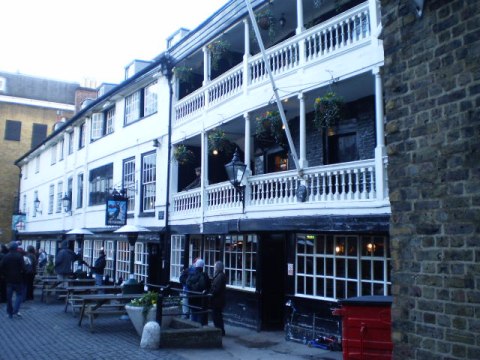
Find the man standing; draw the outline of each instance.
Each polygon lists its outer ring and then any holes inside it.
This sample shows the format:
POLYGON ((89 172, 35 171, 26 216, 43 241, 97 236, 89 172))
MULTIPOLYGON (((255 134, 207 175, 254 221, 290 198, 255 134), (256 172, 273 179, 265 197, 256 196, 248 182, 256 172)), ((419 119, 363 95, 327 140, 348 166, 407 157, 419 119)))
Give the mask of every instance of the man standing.
POLYGON ((64 240, 62 243, 62 249, 58 253, 55 259, 55 271, 57 275, 58 280, 64 282, 73 274, 72 266, 73 268, 73 262, 77 260, 77 256, 74 251, 68 248, 68 241, 64 240))
POLYGON ((106 256, 104 250, 100 250, 99 255, 99 257, 95 260, 94 265, 92 268, 92 271, 94 275, 95 281, 95 286, 99 286, 103 285, 103 280, 104 270, 106 266, 106 256))
POLYGON ((218 261, 215 264, 214 269, 215 273, 212 281, 211 292, 212 296, 211 300, 212 314, 212 319, 215 327, 222 330, 222 336, 225 336, 225 333, 223 317, 223 309, 225 306, 226 281, 226 277, 224 271, 224 266, 222 262, 218 261))
POLYGON ((189 303, 192 307, 192 320, 198 322, 202 325, 208 325, 208 314, 206 305, 206 299, 205 292, 210 289, 210 280, 208 276, 204 271, 204 261, 198 258, 194 265, 195 266, 194 273, 188 276, 186 283, 188 290, 197 293, 190 294, 189 303))
POLYGON ((23 288, 23 278, 25 270, 25 265, 23 257, 17 250, 18 246, 16 242, 12 241, 9 247, 9 251, 2 259, 0 263, 0 273, 2 273, 5 279, 7 290, 7 313, 9 318, 12 320, 13 316, 21 318, 21 314, 19 312, 20 306, 23 300, 22 296, 23 288), (14 291, 15 293, 15 304, 12 303, 14 291))

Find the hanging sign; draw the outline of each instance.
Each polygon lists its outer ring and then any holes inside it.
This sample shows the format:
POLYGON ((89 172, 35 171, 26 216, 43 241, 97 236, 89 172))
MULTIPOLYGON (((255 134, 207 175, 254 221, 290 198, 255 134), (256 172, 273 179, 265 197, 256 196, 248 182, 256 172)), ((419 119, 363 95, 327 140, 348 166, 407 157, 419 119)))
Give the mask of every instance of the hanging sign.
POLYGON ((106 210, 105 225, 110 226, 121 226, 126 225, 127 221, 127 206, 128 198, 114 190, 114 192, 107 198, 106 205, 106 210))

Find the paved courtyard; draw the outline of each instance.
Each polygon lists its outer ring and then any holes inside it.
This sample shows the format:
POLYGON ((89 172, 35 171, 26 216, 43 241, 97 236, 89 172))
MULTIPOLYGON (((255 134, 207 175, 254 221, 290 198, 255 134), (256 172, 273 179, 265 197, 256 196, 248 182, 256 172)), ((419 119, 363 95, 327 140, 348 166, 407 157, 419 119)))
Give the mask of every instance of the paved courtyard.
POLYGON ((258 332, 238 327, 226 326, 227 335, 223 339, 223 347, 219 349, 169 349, 145 350, 140 348, 140 338, 136 333, 130 320, 121 320, 118 316, 100 317, 95 321, 95 332, 91 333, 86 320, 80 328, 78 325, 78 316, 74 317, 70 312, 65 313, 63 303, 59 302, 45 304, 36 300, 23 303, 21 310, 22 318, 8 319, 6 312, 6 304, 0 304, 0 360, 32 359, 37 360, 84 360, 137 359, 194 360, 198 359, 219 360, 230 359, 234 360, 267 359, 284 360, 299 359, 334 360, 342 359, 342 353, 310 348, 304 345, 285 341, 283 332, 258 332))

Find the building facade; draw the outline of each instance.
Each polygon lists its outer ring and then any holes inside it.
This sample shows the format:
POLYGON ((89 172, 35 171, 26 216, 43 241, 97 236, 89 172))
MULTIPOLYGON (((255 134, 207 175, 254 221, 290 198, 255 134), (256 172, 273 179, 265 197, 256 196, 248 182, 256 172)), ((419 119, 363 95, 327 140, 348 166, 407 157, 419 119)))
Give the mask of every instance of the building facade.
POLYGON ((75 112, 75 106, 88 97, 92 96, 92 92, 76 83, 65 82, 5 72, 0 72, 0 130, 2 137, 0 148, 2 155, 0 162, 3 170, 0 176, 0 232, 1 242, 9 242, 12 238, 12 213, 18 213, 19 169, 13 164, 17 159, 30 149, 40 144, 54 129, 55 124, 60 124, 70 118, 75 112))
MULTIPOLYGON (((216 260, 224 261, 228 282, 226 317, 228 322, 260 330, 283 328, 285 302, 291 299, 302 313, 318 316, 327 330, 338 331, 338 323, 329 310, 342 298, 364 295, 391 295, 389 222, 390 210, 387 181, 381 68, 384 64, 379 4, 375 1, 253 1, 250 10, 243 0, 231 0, 192 32, 179 32, 183 37, 150 62, 135 62, 126 70, 126 80, 87 106, 38 146, 16 161, 22 169, 20 208, 27 214, 26 229, 20 235, 27 241, 48 244, 52 254, 69 229, 86 228, 94 233, 71 245, 92 261, 103 246, 107 251, 109 276, 116 281, 127 276, 129 259, 128 242, 106 218, 107 202, 114 190, 123 191, 128 199, 125 212, 128 224, 145 227, 150 231, 139 234, 135 247, 135 276, 144 283, 177 285, 181 271, 199 257, 203 258, 210 276, 216 260), (238 178, 229 178, 225 168, 234 156, 243 171, 238 178), (26 169, 34 166, 36 175, 25 177, 26 169), (63 149, 63 159, 52 160, 59 149, 63 149)), ((117 219, 122 210, 113 207, 109 213, 117 219)))
POLYGON ((479 329, 480 302, 479 259, 479 202, 480 180, 478 170, 480 131, 480 67, 479 58, 480 40, 479 3, 459 1, 425 1, 425 7, 413 10, 408 2, 386 1, 381 0, 384 27, 385 65, 383 72, 385 85, 390 198, 392 206, 391 236, 392 252, 393 333, 394 359, 478 359, 480 354, 479 329))

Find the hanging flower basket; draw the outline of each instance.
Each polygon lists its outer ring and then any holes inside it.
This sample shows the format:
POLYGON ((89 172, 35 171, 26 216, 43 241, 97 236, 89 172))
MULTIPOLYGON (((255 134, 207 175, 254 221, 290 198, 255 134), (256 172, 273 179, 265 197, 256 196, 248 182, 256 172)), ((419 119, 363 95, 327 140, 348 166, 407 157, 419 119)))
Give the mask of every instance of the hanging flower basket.
POLYGON ((260 11, 256 14, 255 13, 255 18, 260 29, 266 31, 268 31, 268 34, 270 42, 273 42, 275 38, 276 32, 276 21, 269 7, 266 7, 266 8, 260 11))
POLYGON ((319 97, 315 99, 314 104, 315 115, 314 119, 314 123, 317 129, 321 130, 327 128, 331 127, 336 125, 341 118, 344 104, 343 99, 339 97, 333 92, 327 92, 323 97, 319 97))
POLYGON ((267 143, 271 143, 272 145, 277 144, 283 147, 287 146, 286 145, 286 138, 284 130, 282 121, 280 115, 278 111, 267 111, 256 118, 256 129, 255 136, 258 141, 263 144, 267 143))
POLYGON ((213 69, 216 70, 218 69, 219 62, 222 58, 227 52, 230 48, 230 44, 227 40, 218 39, 209 44, 207 47, 209 49, 211 56, 211 64, 213 69))
POLYGON ((189 163, 193 161, 195 156, 193 152, 184 145, 182 144, 179 145, 175 147, 173 155, 175 159, 180 165, 184 165, 189 163))
POLYGON ((175 67, 173 71, 176 78, 183 82, 188 83, 192 81, 193 79, 193 69, 192 67, 184 66, 177 66, 179 67, 175 67))
POLYGON ((213 129, 208 136, 208 147, 209 151, 216 155, 217 153, 222 152, 227 156, 233 153, 233 149, 234 147, 231 141, 227 137, 224 131, 219 129, 213 129))

